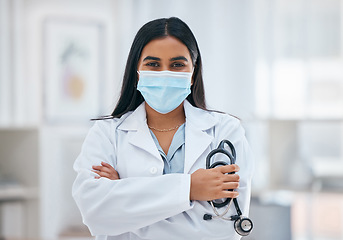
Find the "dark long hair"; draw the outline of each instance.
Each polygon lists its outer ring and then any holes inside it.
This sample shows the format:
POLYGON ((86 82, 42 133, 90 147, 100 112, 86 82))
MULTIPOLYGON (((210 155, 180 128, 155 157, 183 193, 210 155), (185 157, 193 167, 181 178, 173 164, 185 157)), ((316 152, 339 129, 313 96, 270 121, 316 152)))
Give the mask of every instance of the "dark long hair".
POLYGON ((104 118, 118 118, 127 112, 135 110, 144 100, 141 94, 137 89, 137 68, 141 53, 146 44, 155 39, 170 36, 174 37, 181 41, 188 48, 194 68, 193 79, 193 83, 191 89, 191 93, 186 99, 194 106, 202 109, 206 109, 204 87, 202 73, 202 62, 200 52, 195 38, 189 27, 181 19, 174 17, 169 18, 163 18, 154 20, 147 23, 140 28, 135 37, 132 44, 127 61, 123 79, 120 97, 116 106, 111 115, 104 118))

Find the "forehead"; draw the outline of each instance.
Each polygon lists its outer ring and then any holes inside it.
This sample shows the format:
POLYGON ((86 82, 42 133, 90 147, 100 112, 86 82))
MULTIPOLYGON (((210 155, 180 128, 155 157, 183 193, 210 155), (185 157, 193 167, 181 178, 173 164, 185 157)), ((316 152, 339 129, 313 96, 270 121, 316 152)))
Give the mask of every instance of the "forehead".
POLYGON ((166 58, 169 59, 173 57, 179 56, 183 56, 190 60, 190 54, 188 48, 181 41, 174 37, 168 36, 167 35, 166 37, 155 39, 146 44, 142 51, 141 55, 141 59, 143 59, 147 56, 149 56, 158 57, 162 59, 166 58))

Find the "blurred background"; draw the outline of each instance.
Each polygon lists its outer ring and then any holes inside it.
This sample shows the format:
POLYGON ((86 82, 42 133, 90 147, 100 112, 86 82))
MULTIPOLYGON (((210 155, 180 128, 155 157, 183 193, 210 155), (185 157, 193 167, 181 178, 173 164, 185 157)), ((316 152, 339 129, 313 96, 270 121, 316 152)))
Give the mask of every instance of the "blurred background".
POLYGON ((101 115, 110 114, 118 98, 126 60, 133 38, 140 27, 149 20, 162 17, 178 16, 188 24, 197 38, 203 60, 206 95, 209 108, 228 112, 241 118, 256 159, 256 169, 253 181, 251 213, 255 228, 251 235, 242 239, 275 240, 343 240, 343 0, 173 0, 0 0, 0 237, 15 239, 89 239, 90 235, 82 223, 80 214, 71 196, 71 186, 75 177, 72 166, 87 132, 92 124, 89 119, 101 115))

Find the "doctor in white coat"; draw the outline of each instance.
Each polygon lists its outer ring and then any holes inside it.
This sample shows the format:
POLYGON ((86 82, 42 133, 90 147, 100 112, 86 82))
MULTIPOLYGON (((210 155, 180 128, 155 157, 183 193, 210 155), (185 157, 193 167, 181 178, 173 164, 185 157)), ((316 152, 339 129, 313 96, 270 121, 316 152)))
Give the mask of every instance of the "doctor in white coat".
MULTIPOLYGON (((214 214, 211 206, 207 201, 224 198, 236 198, 244 216, 248 216, 250 199, 251 181, 254 163, 243 129, 238 119, 229 115, 206 109, 203 85, 201 56, 194 36, 186 24, 177 18, 154 20, 144 25, 138 32, 131 47, 125 71, 121 95, 116 107, 110 116, 97 120, 85 139, 81 152, 74 165, 77 176, 73 186, 73 196, 81 212, 84 222, 96 239, 163 239, 240 239, 233 226, 233 221, 219 219, 203 220, 204 214, 214 214), (210 151, 216 148, 222 139, 230 140, 235 147, 237 158, 236 164, 206 169, 206 157, 210 151)), ((236 215, 235 209, 232 205, 226 216, 236 215)))

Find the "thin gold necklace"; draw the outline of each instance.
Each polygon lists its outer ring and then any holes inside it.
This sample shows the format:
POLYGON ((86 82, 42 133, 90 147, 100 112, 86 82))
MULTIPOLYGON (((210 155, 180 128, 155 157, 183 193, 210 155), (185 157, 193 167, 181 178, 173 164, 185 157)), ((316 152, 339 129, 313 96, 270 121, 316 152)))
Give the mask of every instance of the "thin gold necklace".
POLYGON ((166 129, 160 129, 153 127, 149 125, 148 126, 149 128, 160 132, 168 132, 174 130, 178 128, 183 124, 185 124, 183 123, 181 124, 180 124, 172 128, 166 129))

